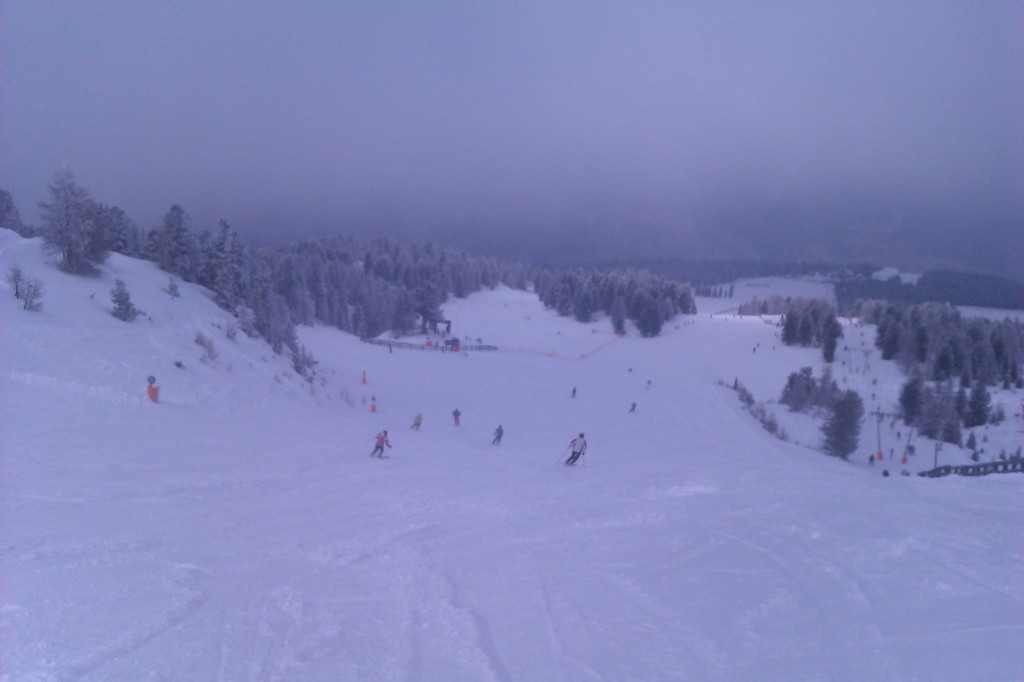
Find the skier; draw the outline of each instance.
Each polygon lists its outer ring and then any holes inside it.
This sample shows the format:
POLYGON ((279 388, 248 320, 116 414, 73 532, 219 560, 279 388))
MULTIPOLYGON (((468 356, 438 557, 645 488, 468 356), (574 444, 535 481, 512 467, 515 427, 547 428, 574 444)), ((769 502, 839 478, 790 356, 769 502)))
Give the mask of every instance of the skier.
POLYGON ((392 447, 387 437, 388 431, 384 430, 376 435, 375 447, 370 457, 375 457, 384 458, 383 452, 385 446, 390 449, 392 447))
POLYGON ((575 465, 576 462, 586 451, 587 444, 584 438, 584 433, 581 432, 578 438, 573 439, 570 444, 571 454, 564 464, 568 465, 575 465))
POLYGON ((503 436, 503 427, 499 424, 494 434, 494 438, 492 444, 496 445, 500 443, 503 436))
POLYGON ((460 426, 460 422, 461 412, 457 407, 452 413, 454 420, 454 426, 460 426))
POLYGON ((576 397, 577 389, 576 387, 573 387, 571 395, 572 399, 576 397))
POLYGON ((629 411, 630 414, 635 413, 636 409, 636 405, 637 406, 635 402, 632 402, 629 411))
POLYGON ((413 424, 412 424, 411 428, 418 431, 420 429, 422 422, 422 414, 417 413, 414 418, 413 424))

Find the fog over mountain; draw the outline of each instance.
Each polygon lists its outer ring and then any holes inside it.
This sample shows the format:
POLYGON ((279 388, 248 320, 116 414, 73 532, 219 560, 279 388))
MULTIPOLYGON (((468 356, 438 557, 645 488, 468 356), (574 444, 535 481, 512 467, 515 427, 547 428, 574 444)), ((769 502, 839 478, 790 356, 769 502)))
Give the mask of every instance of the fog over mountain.
POLYGON ((1019 3, 950 3, 676 4, 521 3, 498 6, 457 3, 317 4, 49 3, 0 1, 0 187, 10 190, 26 222, 37 222, 35 206, 55 170, 67 164, 99 200, 122 207, 143 227, 153 227, 173 202, 184 206, 200 226, 225 219, 253 242, 275 243, 352 231, 434 239, 479 252, 556 264, 670 256, 788 260, 864 260, 914 269, 941 265, 1019 277, 1024 227, 1024 10, 1019 3))

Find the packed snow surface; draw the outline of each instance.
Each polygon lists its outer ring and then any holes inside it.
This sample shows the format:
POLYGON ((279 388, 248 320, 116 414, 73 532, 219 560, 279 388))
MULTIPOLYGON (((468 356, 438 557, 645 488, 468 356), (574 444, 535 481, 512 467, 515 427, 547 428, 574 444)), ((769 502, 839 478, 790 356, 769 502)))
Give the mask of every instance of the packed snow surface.
MULTIPOLYGON (((607 321, 585 325, 546 312, 530 293, 499 289, 446 304, 456 335, 499 346, 496 352, 445 353, 377 347, 328 328, 302 329, 301 340, 320 362, 312 385, 293 374, 286 359, 237 330, 202 289, 183 283, 177 300, 162 291, 169 279, 151 264, 114 255, 98 279, 67 277, 44 260, 38 243, 0 229, 0 267, 18 263, 47 287, 42 311, 26 312, 0 284, 2 400, 0 415, 0 680, 1019 680, 1024 678, 1024 556, 1020 526, 1024 475, 957 478, 884 477, 863 462, 876 445, 869 423, 854 464, 811 450, 817 426, 793 427, 805 445, 777 441, 745 412, 728 384, 738 377, 761 401, 778 395, 790 371, 821 364, 817 351, 781 347, 768 320, 707 314, 680 319, 656 339, 613 336, 607 321), (125 279, 133 300, 146 314, 129 325, 109 315, 113 278, 125 279), (590 446, 578 467, 563 466, 567 443, 582 430, 590 446), (374 434, 389 430, 389 459, 370 458, 374 434), (158 380, 160 403, 145 399, 146 376, 158 380), (195 341, 199 333, 213 341, 215 357, 195 341), (409 429, 417 412, 423 415, 422 431, 409 429), (505 440, 490 442, 499 423, 505 440)), ((893 399, 900 376, 877 361, 878 403, 893 399)))

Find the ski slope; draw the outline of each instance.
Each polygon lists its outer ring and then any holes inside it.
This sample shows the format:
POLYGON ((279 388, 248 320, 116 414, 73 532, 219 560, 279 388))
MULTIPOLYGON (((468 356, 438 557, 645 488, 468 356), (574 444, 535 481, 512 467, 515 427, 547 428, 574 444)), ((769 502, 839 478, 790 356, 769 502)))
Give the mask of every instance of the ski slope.
MULTIPOLYGON (((262 344, 240 333, 228 340, 229 319, 200 288, 184 284, 176 301, 162 291, 168 279, 151 264, 113 255, 100 279, 71 278, 46 265, 38 243, 0 229, 0 268, 17 263, 47 286, 43 310, 30 314, 0 284, 0 680, 989 680, 1024 679, 1024 580, 1020 520, 1024 505, 1024 477, 951 478, 883 477, 863 463, 845 463, 769 436, 720 382, 740 378, 760 401, 778 395, 790 371, 820 364, 818 352, 774 345, 776 328, 761 320, 703 313, 668 325, 659 339, 615 338, 607 321, 585 326, 545 311, 531 294, 506 290, 480 293, 444 306, 457 335, 500 346, 492 353, 391 352, 328 328, 301 329, 301 340, 320 362, 315 384, 306 383, 262 344), (113 277, 121 277, 145 316, 128 325, 108 314, 113 277), (589 452, 574 469, 560 464, 569 440, 584 430, 589 452), (383 461, 368 456, 380 429, 388 429, 393 447, 383 461), (145 400, 145 378, 152 373, 162 389, 158 405, 145 400), (213 339, 218 357, 204 361, 198 331, 213 339), (490 444, 498 423, 506 433, 501 445, 490 444), (409 429, 416 412, 424 416, 421 432, 409 429)), ((899 373, 877 364, 880 387, 898 391, 899 373)), ((786 427, 808 444, 817 426, 794 420, 786 427)), ((874 450, 873 434, 865 427, 864 455, 874 450)))

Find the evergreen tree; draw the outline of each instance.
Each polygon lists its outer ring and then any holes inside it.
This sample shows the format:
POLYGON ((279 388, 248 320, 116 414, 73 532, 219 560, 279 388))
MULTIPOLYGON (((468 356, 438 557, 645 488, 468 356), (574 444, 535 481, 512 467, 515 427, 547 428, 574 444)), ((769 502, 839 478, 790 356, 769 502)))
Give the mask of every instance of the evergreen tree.
POLYGON ((47 249, 58 254, 61 259, 60 267, 64 271, 75 274, 93 274, 96 270, 95 266, 106 258, 107 252, 104 236, 100 230, 94 228, 90 215, 93 211, 92 201, 87 191, 77 186, 70 171, 65 169, 57 172, 49 185, 50 202, 39 202, 42 219, 41 232, 47 249))
POLYGON ((596 308, 596 303, 592 292, 585 284, 577 294, 573 306, 573 314, 576 320, 580 322, 587 323, 591 322, 594 313, 596 308))
POLYGON ((444 315, 440 305, 445 299, 445 293, 440 285, 435 282, 423 281, 417 285, 410 298, 412 316, 419 316, 421 325, 421 331, 426 332, 428 323, 444 320, 444 315))
POLYGON ((102 263, 113 249, 118 240, 118 230, 124 227, 119 222, 120 218, 127 219, 123 212, 111 206, 107 206, 90 200, 86 203, 85 216, 85 240, 86 258, 93 263, 102 263))
POLYGON ((922 436, 937 440, 943 423, 939 401, 935 392, 929 385, 923 385, 921 392, 920 408, 913 422, 922 436))
POLYGON ((557 313, 562 316, 567 316, 572 312, 575 296, 575 290, 578 286, 578 282, 575 276, 567 273, 561 277, 554 290, 555 302, 554 307, 557 313))
POLYGON ((120 207, 96 203, 92 215, 99 224, 109 250, 115 252, 134 257, 142 255, 142 232, 120 207))
POLYGON ((959 444, 960 419, 956 412, 954 395, 950 384, 946 383, 934 388, 925 387, 922 392, 921 407, 920 412, 915 420, 915 424, 923 436, 933 439, 942 439, 953 438, 957 440, 946 440, 959 444))
POLYGON ((826 323, 822 348, 824 361, 831 364, 834 360, 839 338, 843 336, 842 326, 835 317, 831 317, 826 323))
POLYGON ((962 442, 962 435, 961 422, 954 410, 947 413, 942 429, 941 436, 943 441, 949 443, 960 446, 962 442))
POLYGON ((824 444, 825 450, 828 454, 845 459, 856 450, 859 443, 860 428, 864 413, 863 401, 855 391, 847 390, 840 394, 834 404, 832 414, 823 426, 824 444))
POLYGON ((130 296, 124 281, 120 279, 115 279, 115 285, 111 291, 111 299, 114 304, 112 315, 118 319, 129 322, 133 321, 139 313, 138 309, 134 305, 131 301, 130 296))
POLYGON ((822 377, 818 382, 814 395, 814 406, 826 409, 831 409, 839 395, 839 388, 832 376, 830 367, 825 367, 822 377))
POLYGON ((990 339, 989 330, 992 323, 982 318, 976 318, 968 321, 966 331, 966 336, 968 344, 968 354, 971 373, 974 380, 987 385, 994 382, 998 376, 998 369, 990 339))
POLYGON ((679 310, 682 314, 693 315, 697 312, 695 301, 691 287, 687 284, 684 284, 680 292, 678 299, 678 304, 679 310))
POLYGON ((929 340, 927 330, 922 326, 917 329, 915 336, 915 359, 917 363, 925 363, 928 358, 928 350, 929 340))
POLYGON ((0 189, 0 228, 4 228, 9 229, 24 237, 30 237, 34 236, 34 231, 22 223, 20 213, 17 208, 10 193, 4 189, 0 189))
POLYGON ((827 368, 820 380, 816 380, 812 374, 812 368, 804 367, 798 372, 790 374, 781 396, 779 402, 788 405, 793 411, 804 412, 813 407, 831 410, 839 393, 838 388, 830 372, 827 368))
POLYGON ((986 424, 990 415, 990 409, 991 397, 985 385, 980 381, 975 383, 971 391, 968 406, 967 414, 964 421, 966 427, 970 428, 986 424))
POLYGON ((658 302, 648 293, 645 291, 639 294, 636 298, 635 306, 637 311, 635 322, 642 336, 647 337, 652 337, 656 336, 660 333, 663 323, 658 302))
POLYGON ((407 290, 402 289, 397 292, 396 302, 394 308, 393 320, 390 326, 391 331, 398 335, 402 335, 412 331, 416 328, 417 315, 415 295, 407 290))
POLYGON ((219 255, 216 251, 215 238, 208 229, 203 229, 193 235, 194 245, 194 260, 193 269, 195 282, 213 291, 215 281, 215 266, 219 255))
POLYGON ((952 349, 947 345, 942 348, 936 356, 932 368, 932 378, 937 381, 944 381, 953 376, 954 368, 954 357, 952 349))
POLYGON ((146 253, 148 258, 155 261, 161 269, 181 277, 186 281, 196 281, 199 259, 195 236, 191 229, 189 216, 180 205, 174 204, 165 215, 160 227, 150 232, 146 253))
POLYGON ((967 394, 966 389, 961 385, 956 394, 955 399, 955 409, 958 416, 962 421, 966 418, 969 400, 967 394))
POLYGON ((270 288, 263 288, 256 293, 253 307, 254 313, 254 325, 260 336, 268 341, 275 353, 281 354, 285 347, 289 347, 295 343, 295 331, 284 298, 270 288))
POLYGON ((784 388, 779 402, 788 406, 794 411, 801 412, 806 410, 812 405, 817 386, 810 367, 804 367, 798 372, 791 373, 784 388))
POLYGON ((781 337, 782 342, 787 345, 792 345, 798 343, 798 322, 796 314, 786 314, 781 337))
POLYGON ((611 306, 610 315, 613 328, 616 334, 625 334, 626 309, 625 300, 622 295, 616 295, 611 306))
POLYGON ((882 350, 882 360, 889 360, 895 358, 899 352, 900 348, 900 322, 896 317, 895 312, 891 309, 879 323, 877 330, 878 337, 875 344, 882 350))
POLYGON ((291 355, 292 365, 295 372, 311 383, 315 375, 315 367, 318 363, 308 351, 305 347, 297 343, 293 343, 289 348, 291 355))
POLYGON ((245 253, 238 235, 223 219, 219 224, 219 231, 212 244, 213 253, 210 259, 210 274, 213 280, 211 288, 215 293, 215 302, 223 308, 233 311, 244 298, 243 274, 245 263, 245 253))
POLYGON ((918 375, 913 375, 902 387, 899 399, 902 417, 907 426, 914 424, 921 410, 922 392, 923 383, 918 375))
POLYGON ((814 326, 810 316, 802 315, 798 325, 798 340, 801 346, 810 346, 813 339, 814 326))

